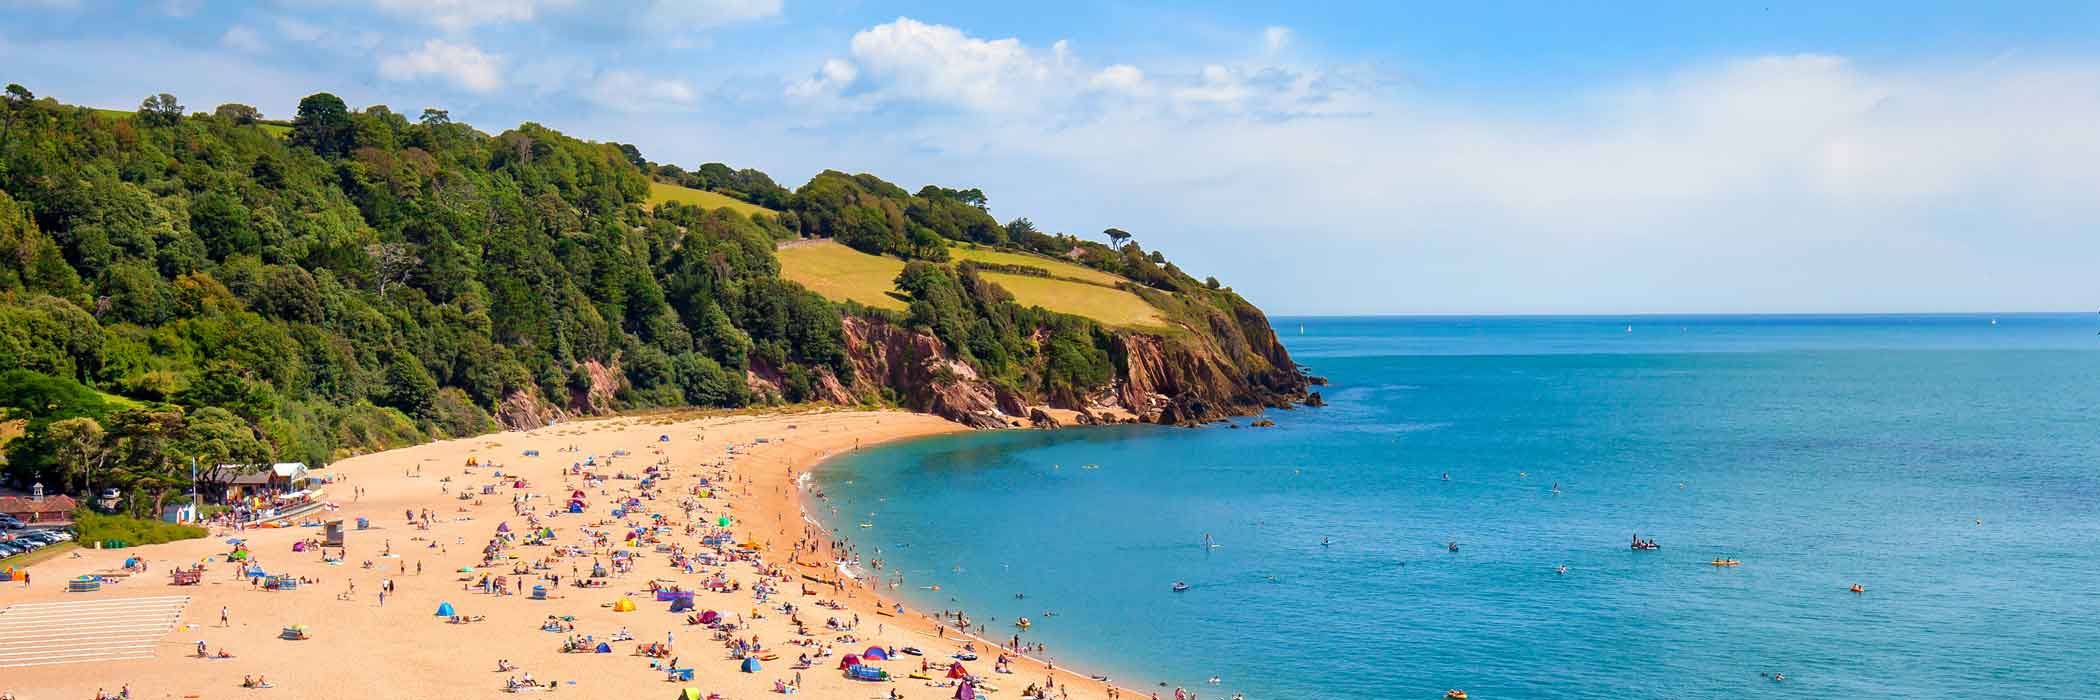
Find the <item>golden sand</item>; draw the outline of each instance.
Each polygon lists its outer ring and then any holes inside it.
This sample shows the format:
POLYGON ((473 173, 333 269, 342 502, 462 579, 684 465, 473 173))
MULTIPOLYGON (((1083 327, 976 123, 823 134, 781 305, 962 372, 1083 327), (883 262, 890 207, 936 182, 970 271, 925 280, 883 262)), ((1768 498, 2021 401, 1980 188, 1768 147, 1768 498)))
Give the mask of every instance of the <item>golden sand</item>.
MULTIPOLYGON (((752 563, 735 562, 719 568, 746 590, 696 594, 696 608, 743 616, 753 626, 737 636, 758 638, 780 657, 755 674, 742 673, 724 644, 647 594, 650 579, 670 579, 691 590, 702 576, 675 571, 665 555, 644 552, 635 571, 614 577, 606 589, 568 586, 572 562, 588 574, 590 559, 565 559, 554 567, 564 578, 554 600, 484 595, 462 580, 500 521, 524 530, 510 500, 519 493, 540 494, 531 504, 544 514, 582 483, 563 472, 585 456, 631 451, 599 475, 636 474, 664 459, 676 474, 649 508, 683 525, 678 503, 702 475, 723 474, 732 481, 694 519, 730 516, 738 539, 758 538, 767 564, 783 565, 807 526, 794 478, 830 455, 884 441, 958 431, 957 424, 921 414, 861 411, 675 419, 643 417, 605 419, 423 445, 342 460, 329 469, 340 481, 327 487, 327 498, 341 506, 326 518, 369 518, 373 529, 349 532, 345 561, 327 565, 315 551, 293 552, 294 541, 321 537, 320 528, 251 529, 177 543, 106 551, 85 550, 34 566, 32 587, 0 583, 0 605, 180 595, 192 598, 175 629, 151 644, 155 658, 0 669, 0 690, 23 700, 82 699, 128 686, 133 698, 506 698, 505 681, 529 671, 537 682, 557 681, 554 697, 668 698, 686 686, 734 700, 775 697, 774 682, 797 677, 791 667, 802 652, 788 615, 756 603, 749 588, 761 579, 752 563), (265 570, 318 580, 292 592, 255 589, 224 560, 228 537, 244 537, 265 570), (562 634, 539 631, 549 614, 574 616, 575 632, 604 639, 625 626, 636 641, 616 643, 612 654, 561 654, 562 634), (95 593, 64 593, 68 577, 117 569, 131 555, 147 560, 150 570, 95 593), (695 669, 694 681, 673 683, 633 651, 638 643, 665 641, 669 634, 681 666, 695 669), (493 468, 465 468, 470 456, 530 483, 465 502, 456 493, 496 482, 493 468), (201 585, 171 586, 168 571, 197 562, 209 562, 201 585), (453 625, 433 614, 442 601, 483 622, 453 625), (433 511, 436 522, 426 531, 409 524, 405 511, 433 511), (310 640, 279 640, 282 627, 306 624, 310 640), (193 656, 199 640, 233 659, 201 659, 193 656), (607 606, 624 595, 636 601, 637 612, 618 613, 607 606), (243 676, 265 677, 272 688, 243 689, 243 676), (387 579, 397 590, 381 606, 376 594, 387 579), (508 659, 518 670, 498 672, 498 659, 508 659), (220 608, 229 610, 231 625, 219 625, 220 608)), ((966 665, 998 689, 988 697, 1014 699, 1054 674, 1059 696, 1106 698, 1108 686, 1033 659, 1018 660, 1011 675, 989 674, 999 650, 982 640, 935 636, 936 625, 915 610, 891 616, 873 590, 850 585, 839 593, 813 583, 807 596, 798 583, 785 583, 770 604, 793 603, 815 639, 832 643, 840 655, 872 645, 920 647, 937 667, 971 641, 983 658, 966 665), (855 643, 838 643, 824 620, 858 614, 862 620, 855 643), (816 606, 819 599, 845 603, 839 612, 816 606)), ((846 680, 834 655, 799 673, 803 686, 794 697, 870 699, 896 692, 906 698, 951 698, 955 689, 905 677, 922 659, 907 655, 879 665, 894 673, 892 684, 846 680)), ((612 498, 637 482, 613 480, 590 492, 590 512, 548 519, 562 544, 579 543, 579 526, 608 519, 612 498)), ((833 563, 805 555, 792 572, 836 580, 833 563)), ((525 559, 546 556, 548 548, 518 546, 510 551, 525 559)), ((666 538, 693 547, 691 537, 666 538)))

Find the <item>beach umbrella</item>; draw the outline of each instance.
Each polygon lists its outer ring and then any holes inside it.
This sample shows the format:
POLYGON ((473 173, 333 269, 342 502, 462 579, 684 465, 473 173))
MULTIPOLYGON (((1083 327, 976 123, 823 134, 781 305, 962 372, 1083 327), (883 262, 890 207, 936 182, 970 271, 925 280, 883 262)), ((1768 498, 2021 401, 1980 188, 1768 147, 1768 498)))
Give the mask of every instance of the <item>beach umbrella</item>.
POLYGON ((442 602, 435 612, 435 616, 448 617, 456 615, 454 607, 448 602, 442 602))

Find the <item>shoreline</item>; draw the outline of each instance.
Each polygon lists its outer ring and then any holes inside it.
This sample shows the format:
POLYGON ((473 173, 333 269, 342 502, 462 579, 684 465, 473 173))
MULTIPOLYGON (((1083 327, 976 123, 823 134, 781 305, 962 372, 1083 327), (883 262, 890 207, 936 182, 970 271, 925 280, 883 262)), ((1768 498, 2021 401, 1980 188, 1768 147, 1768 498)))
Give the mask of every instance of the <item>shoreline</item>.
MULTIPOLYGON (((1060 686, 1071 684, 1090 687, 1101 697, 1108 697, 1111 688, 1120 696, 1149 697, 1145 692, 1097 678, 1072 667, 1057 665, 1054 659, 1040 658, 1008 648, 1005 644, 978 633, 962 632, 921 610, 908 605, 899 595, 884 592, 878 577, 868 573, 863 577, 853 577, 851 587, 863 593, 865 597, 853 596, 844 601, 849 609, 890 619, 909 626, 909 632, 928 638, 958 643, 971 643, 994 651, 984 656, 1002 653, 1016 658, 1015 665, 1055 675, 1060 686), (946 637, 937 633, 943 627, 950 632, 946 637), (890 612, 900 608, 904 611, 901 615, 890 612)), ((950 423, 956 429, 915 434, 887 434, 871 442, 865 441, 850 447, 813 453, 805 464, 790 463, 782 478, 791 494, 784 505, 769 499, 761 501, 779 508, 791 507, 799 520, 827 534, 822 546, 828 546, 834 540, 833 528, 825 523, 815 510, 821 503, 811 491, 815 471, 826 463, 866 447, 888 446, 902 441, 975 432, 966 426, 950 423)), ((848 568, 845 562, 825 557, 830 567, 802 563, 794 565, 805 574, 812 572, 837 577, 848 568)), ((777 552, 783 549, 782 539, 789 534, 776 529, 766 541, 768 551, 777 552)), ((1086 698, 1096 693, 1073 693, 1086 698)), ((1014 431, 1035 428, 1009 428, 1014 431)))
MULTIPOLYGON (((273 682, 270 698, 418 698, 449 695, 497 697, 509 672, 496 670, 498 660, 591 697, 658 693, 671 684, 622 646, 615 656, 559 653, 560 635, 533 630, 545 615, 569 615, 577 635, 631 629, 635 640, 677 641, 696 679, 683 684, 733 700, 775 697, 774 681, 793 676, 803 697, 862 700, 888 687, 913 700, 947 700, 954 690, 906 677, 919 660, 903 655, 885 665, 895 672, 892 684, 854 682, 832 669, 839 657, 819 657, 812 668, 796 672, 789 664, 819 644, 843 654, 870 644, 923 647, 926 661, 945 661, 969 642, 981 655, 967 666, 1014 699, 1023 687, 1055 677, 1058 695, 1094 700, 1145 693, 1110 685, 1047 660, 1014 654, 1012 675, 990 673, 1003 646, 975 635, 937 635, 938 622, 880 590, 879 580, 843 580, 824 548, 797 556, 796 544, 806 530, 832 538, 797 479, 855 448, 970 429, 928 414, 898 411, 811 410, 763 413, 692 412, 609 417, 423 444, 338 460, 326 472, 338 480, 326 487, 336 508, 317 519, 370 520, 371 530, 351 530, 333 562, 295 544, 320 536, 320 528, 215 529, 206 538, 112 550, 79 549, 32 566, 33 586, 0 582, 0 608, 18 604, 76 612, 137 598, 179 598, 184 602, 151 627, 117 621, 118 630, 0 650, 0 691, 24 700, 87 697, 128 686, 134 697, 253 698, 240 679, 251 673, 273 682), (696 536, 665 533, 655 552, 637 541, 631 572, 615 572, 602 588, 575 588, 575 570, 616 547, 623 522, 655 516, 679 525, 679 503, 711 477, 711 497, 699 499, 690 525, 731 516, 730 534, 764 545, 754 556, 731 556, 686 574, 673 566, 661 548, 696 536), (642 587, 658 579, 694 588, 702 578, 726 576, 737 588, 695 591, 696 603, 744 623, 736 638, 760 638, 780 656, 759 673, 740 673, 707 627, 685 625, 684 615, 666 615, 642 587), (481 547, 498 523, 521 524, 513 502, 522 496, 566 544, 588 530, 615 534, 588 554, 557 556, 552 549, 517 546, 494 566, 482 566, 481 547), (631 479, 578 484, 568 465, 587 455, 603 460, 599 475, 634 474, 656 461, 675 472, 634 514, 607 520, 607 506, 640 494, 631 479), (267 573, 300 578, 298 590, 265 592, 224 559, 232 538, 241 538, 267 573), (135 556, 147 567, 91 593, 65 593, 67 578, 113 571, 135 556), (810 621, 812 635, 797 635, 790 619, 855 615, 878 626, 827 630, 822 619, 810 621), (486 594, 473 580, 496 574, 519 574, 511 594, 486 594), (552 513, 559 497, 588 488, 586 515, 552 513), (173 586, 167 571, 199 563, 209 565, 199 585, 173 586), (547 573, 564 577, 545 601, 518 592, 547 573), (455 625, 429 614, 443 602, 487 622, 455 625), (310 640, 280 641, 279 629, 311 624, 310 640), (194 657, 199 642, 232 655, 227 661, 194 657), (754 602, 754 577, 776 589, 767 602, 754 602), (631 596, 643 610, 621 615, 612 600, 631 596), (835 594, 801 578, 807 574, 842 583, 835 594), (374 596, 385 582, 397 586, 383 603, 374 596), (795 603, 797 615, 780 614, 778 603, 795 603), (220 609, 231 610, 231 624, 220 624, 220 609)), ((105 623, 66 619, 66 629, 105 623)))

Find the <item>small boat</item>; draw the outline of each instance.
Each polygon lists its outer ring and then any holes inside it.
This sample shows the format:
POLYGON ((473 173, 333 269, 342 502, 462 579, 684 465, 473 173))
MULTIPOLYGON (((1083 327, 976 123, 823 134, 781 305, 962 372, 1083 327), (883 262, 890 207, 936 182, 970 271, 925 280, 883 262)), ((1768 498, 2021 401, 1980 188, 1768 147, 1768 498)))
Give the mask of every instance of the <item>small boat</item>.
POLYGON ((1716 559, 1709 563, 1717 567, 1731 567, 1740 565, 1740 561, 1735 559, 1716 559))
POLYGON ((1467 700, 1469 696, 1464 690, 1453 689, 1448 691, 1443 697, 1447 700, 1467 700))
POLYGON ((1854 584, 1850 586, 1849 591, 1855 593, 1863 593, 1865 588, 1860 584, 1854 584))
POLYGON ((1015 623, 1017 627, 1024 630, 1032 627, 1032 623, 1026 616, 1018 619, 1015 623))
POLYGON ((1184 592, 1190 589, 1189 583, 1178 581, 1172 585, 1171 590, 1174 592, 1184 592))
POLYGON ((873 527, 872 523, 863 522, 859 524, 859 527, 865 529, 873 527))

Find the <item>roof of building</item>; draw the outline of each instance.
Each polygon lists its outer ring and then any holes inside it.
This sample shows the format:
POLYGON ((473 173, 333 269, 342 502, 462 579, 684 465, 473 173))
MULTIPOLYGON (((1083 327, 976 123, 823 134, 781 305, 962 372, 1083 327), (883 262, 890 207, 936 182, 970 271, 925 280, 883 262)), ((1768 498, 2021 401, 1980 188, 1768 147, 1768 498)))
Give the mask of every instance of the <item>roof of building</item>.
POLYGON ((274 472, 266 469, 260 469, 245 465, 218 465, 200 474, 200 482, 230 485, 261 485, 269 483, 274 472))
POLYGON ((55 495, 39 500, 28 497, 0 496, 0 512, 11 513, 68 513, 76 509, 77 505, 72 497, 64 495, 55 495))

